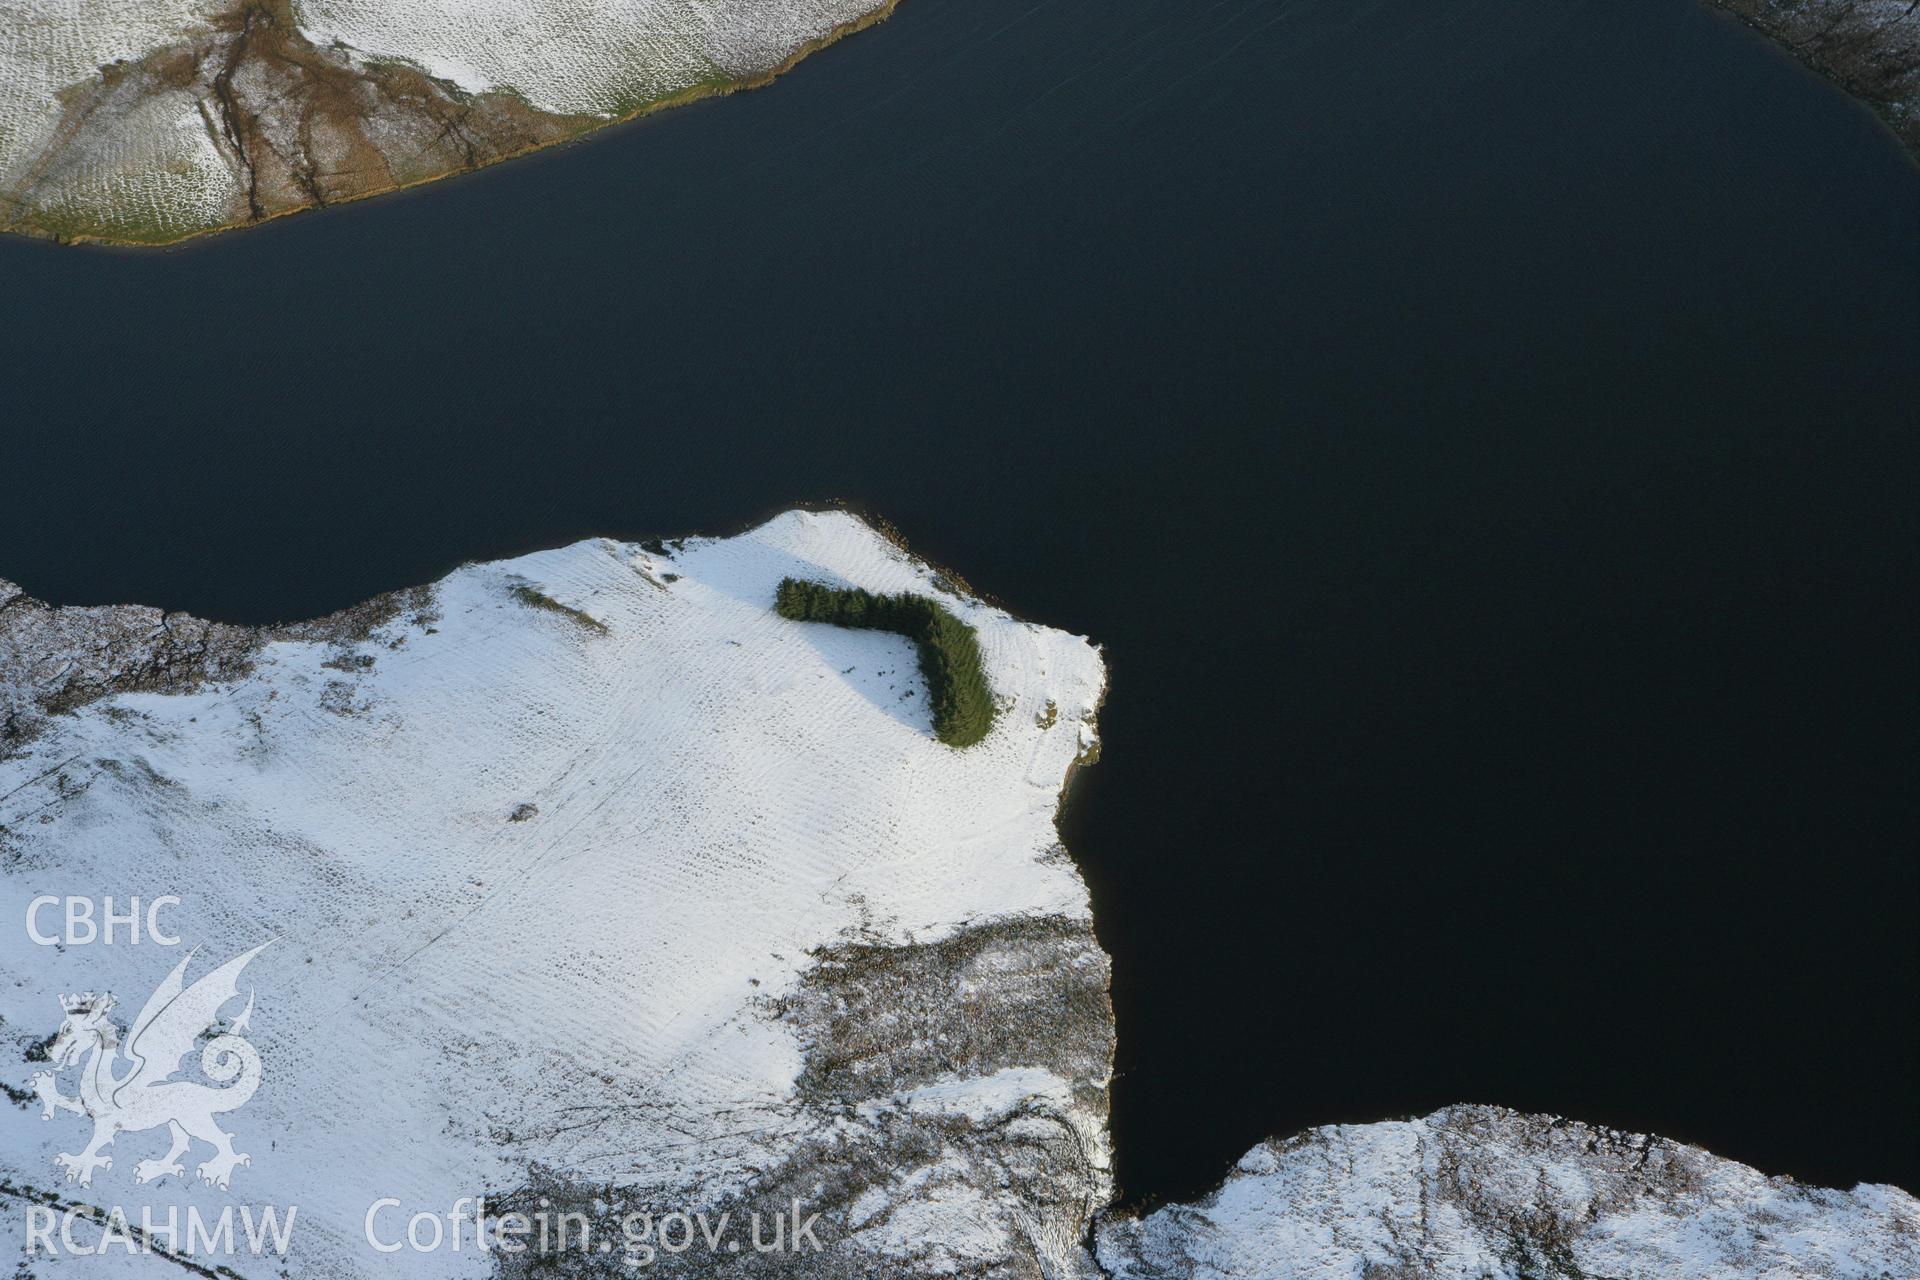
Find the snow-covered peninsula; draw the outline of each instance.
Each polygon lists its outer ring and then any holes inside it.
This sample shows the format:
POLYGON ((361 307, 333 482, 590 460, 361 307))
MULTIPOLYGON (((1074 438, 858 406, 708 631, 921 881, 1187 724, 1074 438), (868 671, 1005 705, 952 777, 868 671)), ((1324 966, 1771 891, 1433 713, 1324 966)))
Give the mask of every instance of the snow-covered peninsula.
POLYGON ((1112 1020, 1085 890, 1053 827, 1068 772, 1091 751, 1104 670, 1093 645, 972 600, 850 515, 791 513, 740 537, 646 547, 599 541, 477 567, 314 628, 281 634, 201 628, 148 611, 49 610, 14 595, 0 606, 0 695, 13 745, 0 765, 0 1014, 12 1103, 0 1108, 0 1174, 18 1197, 0 1217, 15 1236, 33 1195, 126 1210, 210 1202, 191 1174, 138 1183, 135 1162, 165 1152, 164 1132, 123 1135, 87 1186, 63 1181, 58 1155, 78 1153, 87 1131, 74 1115, 43 1121, 32 1049, 62 1024, 62 993, 113 991, 123 1027, 191 945, 202 948, 187 978, 276 938, 245 972, 264 1083, 225 1124, 252 1162, 231 1172, 232 1201, 299 1208, 289 1266, 302 1277, 487 1274, 497 1253, 377 1254, 362 1237, 368 1207, 386 1198, 443 1213, 463 1196, 531 1197, 747 1214, 801 1199, 831 1262, 922 1274, 992 1265, 1020 1275, 1066 1266, 1108 1190, 1105 1117, 1112 1020), (783 620, 772 605, 783 577, 936 596, 975 629, 1000 710, 987 740, 958 751, 934 739, 911 645, 899 636, 783 620), (34 898, 180 898, 163 919, 184 945, 37 946, 22 927, 34 898), (78 636, 113 639, 84 655, 78 636))
POLYGON ((0 229, 62 239, 155 244, 379 193, 480 167, 656 108, 762 83, 805 55, 890 13, 897 0, 491 0, 87 0, 0 0, 0 229))
POLYGON ((248 630, 135 607, 52 608, 0 582, 0 1238, 26 1250, 27 1274, 341 1278, 581 1275, 1405 1280, 1920 1276, 1920 1203, 1892 1187, 1819 1192, 1665 1141, 1488 1108, 1456 1107, 1424 1120, 1322 1130, 1255 1148, 1212 1198, 1134 1218, 1113 1213, 1107 1114, 1114 1039, 1108 962, 1093 935, 1087 892, 1053 825, 1063 786, 1093 753, 1106 673, 1090 641, 1013 618, 847 514, 791 512, 741 536, 633 544, 601 540, 478 566, 310 624, 248 630), (782 618, 774 596, 786 579, 932 599, 975 632, 995 707, 986 737, 960 749, 937 740, 912 645, 899 635, 782 618), (296 1211, 285 1251, 204 1253, 143 1233, 142 1221, 296 1211), (187 1049, 187 1103, 135 1080, 173 1006, 212 990, 187 1049), (577 1215, 571 1247, 521 1254, 477 1247, 476 1217, 500 1229, 512 1215, 577 1215), (200 1081, 230 1060, 249 1096, 229 1106, 200 1081), (784 1247, 754 1248, 784 1216, 784 1247), (705 1224, 665 1238, 672 1214, 705 1224), (115 1246, 116 1211, 138 1238, 115 1246), (125 1126, 98 1147, 100 1116, 125 1126))

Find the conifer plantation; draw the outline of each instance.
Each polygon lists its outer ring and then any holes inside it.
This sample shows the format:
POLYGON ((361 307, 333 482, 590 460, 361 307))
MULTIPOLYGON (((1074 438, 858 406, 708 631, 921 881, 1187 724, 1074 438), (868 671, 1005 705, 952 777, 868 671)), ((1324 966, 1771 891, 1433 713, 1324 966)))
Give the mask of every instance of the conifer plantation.
POLYGON ((913 594, 878 594, 857 588, 835 588, 822 583, 786 578, 777 589, 776 611, 786 619, 894 632, 914 641, 932 705, 935 736, 950 747, 963 748, 981 741, 991 729, 994 713, 992 690, 985 676, 975 630, 934 600, 913 594))

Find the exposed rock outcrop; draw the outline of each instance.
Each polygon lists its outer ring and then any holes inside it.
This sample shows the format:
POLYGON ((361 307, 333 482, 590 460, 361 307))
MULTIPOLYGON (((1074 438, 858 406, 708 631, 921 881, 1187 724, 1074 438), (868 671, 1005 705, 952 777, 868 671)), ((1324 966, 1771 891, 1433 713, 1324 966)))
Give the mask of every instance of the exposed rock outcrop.
POLYGON ((0 578, 0 761, 26 743, 47 718, 119 692, 189 692, 210 681, 238 679, 248 674, 262 645, 277 638, 351 645, 365 641, 373 630, 405 612, 424 625, 432 619, 432 588, 412 589, 381 596, 322 619, 278 627, 250 628, 207 621, 187 614, 138 605, 53 607, 33 598, 12 582, 0 578))

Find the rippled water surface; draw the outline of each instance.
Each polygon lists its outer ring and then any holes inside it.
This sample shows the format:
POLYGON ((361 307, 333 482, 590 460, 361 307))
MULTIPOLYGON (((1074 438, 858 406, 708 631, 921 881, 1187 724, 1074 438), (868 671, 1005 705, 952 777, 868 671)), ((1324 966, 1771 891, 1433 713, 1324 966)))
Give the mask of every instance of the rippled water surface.
POLYGON ((916 545, 1022 611, 1105 642, 1113 673, 1105 758, 1077 794, 1067 824, 1117 966, 1120 1174, 1131 1199, 1199 1191, 1261 1135, 1474 1099, 1662 1131, 1813 1181, 1894 1180, 1917 1190, 1915 862, 1915 405, 1920 402, 1920 174, 1871 117, 1740 29, 1684 0, 1257 3, 1250 0, 907 0, 892 22, 815 58, 773 89, 706 104, 478 176, 156 255, 0 243, 0 572, 57 601, 148 600, 236 621, 310 615, 480 559, 600 533, 632 537, 735 528, 795 499, 845 498, 893 518, 916 545))

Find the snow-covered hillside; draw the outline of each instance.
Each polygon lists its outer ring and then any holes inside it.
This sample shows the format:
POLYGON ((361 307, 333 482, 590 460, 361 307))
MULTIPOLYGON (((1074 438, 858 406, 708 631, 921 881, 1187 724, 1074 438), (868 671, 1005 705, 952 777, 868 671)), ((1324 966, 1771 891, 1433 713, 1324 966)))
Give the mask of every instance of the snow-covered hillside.
MULTIPOLYGON (((746 535, 658 549, 598 541, 462 570, 397 604, 363 635, 228 643, 225 678, 102 697, 40 722, 34 693, 66 677, 68 636, 108 629, 116 611, 51 611, 14 597, 3 609, 18 752, 0 763, 0 1000, 6 1083, 25 1100, 0 1110, 0 1172, 10 1184, 107 1208, 240 1202, 299 1207, 291 1271, 298 1276, 486 1274, 494 1260, 473 1252, 378 1256, 363 1241, 366 1210, 383 1197, 442 1213, 462 1196, 540 1186, 587 1199, 612 1187, 660 1209, 747 1204, 777 1186, 819 1212, 837 1255, 952 1264, 1069 1258, 1106 1189, 1105 1098, 1111 1035, 1104 956, 1090 938, 1086 893, 1052 826, 1059 792, 1092 738, 1104 672, 1092 645, 949 593, 938 576, 851 516, 791 512, 746 535), (122 1136, 89 1187, 62 1183, 54 1160, 86 1140, 80 1117, 42 1121, 27 1050, 62 1025, 61 993, 112 990, 127 1020, 192 945, 202 948, 186 979, 273 938, 246 971, 264 1083, 229 1125, 253 1163, 234 1171, 230 1197, 176 1177, 136 1184, 134 1162, 163 1155, 164 1130, 122 1136), (770 605, 782 577, 936 594, 977 628, 1001 712, 987 741, 958 752, 933 739, 913 652, 903 638, 780 620, 770 605), (22 926, 34 897, 180 898, 162 919, 185 945, 35 946, 22 926)), ((152 636, 182 625, 148 616, 152 636)))
POLYGON ((1098 1231, 1098 1255, 1113 1280, 1830 1280, 1909 1280, 1920 1275, 1920 1202, 1893 1187, 1863 1186, 1848 1193, 1806 1187, 1671 1141, 1489 1107, 1457 1106, 1420 1120, 1323 1128, 1254 1148, 1214 1194, 1199 1204, 1164 1208, 1143 1219, 1111 1218, 1098 1231))
POLYGON ((686 97, 758 83, 812 50, 891 12, 893 0, 153 0, 0 0, 0 230, 151 244, 394 189, 487 164, 686 97))

